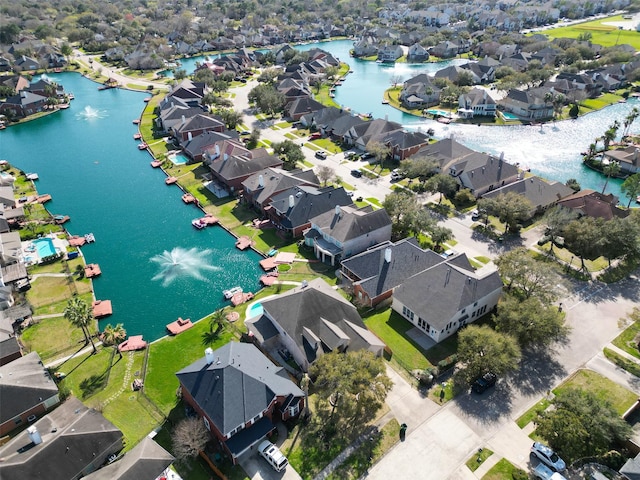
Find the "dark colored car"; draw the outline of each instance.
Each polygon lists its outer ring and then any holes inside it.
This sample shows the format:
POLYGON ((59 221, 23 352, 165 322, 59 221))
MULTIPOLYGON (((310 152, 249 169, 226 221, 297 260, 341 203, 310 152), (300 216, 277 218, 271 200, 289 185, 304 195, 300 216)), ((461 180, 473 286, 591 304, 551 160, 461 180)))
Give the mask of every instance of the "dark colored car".
POLYGON ((358 178, 362 177, 362 172, 359 170, 351 170, 351 172, 350 172, 352 176, 358 178))
POLYGON ((494 373, 489 372, 475 380, 472 386, 472 391, 476 393, 482 393, 491 387, 496 383, 497 377, 494 373))

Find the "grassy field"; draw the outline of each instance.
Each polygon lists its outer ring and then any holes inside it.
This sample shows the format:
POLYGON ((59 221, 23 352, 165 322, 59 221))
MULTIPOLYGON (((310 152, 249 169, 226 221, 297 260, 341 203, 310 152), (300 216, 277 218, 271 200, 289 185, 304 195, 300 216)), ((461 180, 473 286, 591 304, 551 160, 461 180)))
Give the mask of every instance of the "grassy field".
POLYGON ((616 16, 557 28, 546 30, 542 33, 551 38, 571 38, 575 39, 588 32, 592 35, 591 42, 606 47, 610 47, 615 45, 628 44, 632 46, 637 50, 640 50, 640 33, 628 30, 620 30, 615 26, 605 24, 608 22, 622 21, 622 14, 616 16))
POLYGON ((465 464, 472 472, 478 469, 480 465, 492 455, 494 452, 484 447, 481 452, 473 455, 465 464))
POLYGON ((630 360, 616 352, 608 348, 604 348, 604 356, 611 361, 619 367, 625 370, 635 376, 640 378, 640 365, 634 361, 630 360))
POLYGON ((507 460, 503 458, 482 477, 482 480, 513 480, 515 472, 522 472, 522 478, 527 478, 526 473, 517 467, 512 464, 507 460))
MULTIPOLYGON (((24 330, 20 338, 25 347, 28 352, 36 351, 45 363, 52 359, 70 355, 81 349, 85 346, 83 333, 80 329, 72 326, 63 316, 44 319, 24 330), (55 331, 55 336, 49 333, 55 331)), ((97 331, 97 325, 94 324, 93 331, 97 331)))
POLYGON ((554 394, 558 395, 570 388, 576 388, 581 390, 588 391, 592 393, 602 400, 609 401, 617 412, 621 415, 637 400, 637 395, 603 376, 593 371, 582 369, 577 372, 560 386, 553 390, 554 394))
POLYGON ((635 308, 628 318, 632 323, 614 339, 612 343, 619 348, 634 356, 635 357, 640 359, 640 351, 635 340, 636 336, 640 333, 640 308, 635 308))
POLYGON ((550 404, 550 401, 546 399, 542 399, 533 406, 522 415, 516 420, 517 425, 522 429, 537 417, 538 413, 546 410, 550 404))

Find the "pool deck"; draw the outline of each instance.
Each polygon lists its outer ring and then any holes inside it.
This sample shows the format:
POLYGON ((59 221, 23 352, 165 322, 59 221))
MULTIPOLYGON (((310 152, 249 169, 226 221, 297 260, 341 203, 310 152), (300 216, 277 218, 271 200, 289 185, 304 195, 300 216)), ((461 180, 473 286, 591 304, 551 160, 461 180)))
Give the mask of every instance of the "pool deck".
POLYGON ((55 234, 50 234, 45 236, 27 241, 21 242, 21 252, 24 259, 30 258, 31 260, 30 264, 38 264, 41 262, 42 258, 35 244, 38 240, 45 239, 51 239, 55 252, 52 254, 56 254, 62 252, 66 252, 67 247, 70 243, 65 240, 60 238, 55 234))

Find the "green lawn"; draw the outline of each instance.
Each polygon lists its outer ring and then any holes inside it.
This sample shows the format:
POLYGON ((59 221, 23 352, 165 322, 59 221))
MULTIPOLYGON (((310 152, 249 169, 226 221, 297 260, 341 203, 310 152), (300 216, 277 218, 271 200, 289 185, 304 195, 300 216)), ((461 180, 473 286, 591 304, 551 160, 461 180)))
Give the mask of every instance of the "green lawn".
MULTIPOLYGON (((29 326, 21 335, 20 339, 28 352, 36 351, 45 363, 52 359, 69 355, 85 347, 84 336, 81 329, 72 326, 63 316, 59 317, 49 318, 40 320, 34 325, 29 326), (49 334, 55 331, 55 335, 49 334)), ((97 324, 92 330, 96 330, 97 324)))
MULTIPOLYGON (((581 264, 580 258, 567 249, 554 246, 553 251, 556 257, 573 266, 579 268, 581 264)), ((608 267, 608 261, 603 257, 599 257, 593 260, 585 259, 584 263, 588 272, 598 272, 608 267)), ((536 246, 539 250, 550 253, 551 247, 550 241, 544 245, 540 246, 536 246)))
POLYGON ((618 21, 622 20, 622 15, 581 23, 574 25, 545 30, 543 34, 551 38, 572 38, 576 39, 580 35, 588 32, 592 35, 591 42, 597 44, 607 47, 623 44, 628 44, 632 46, 637 50, 640 50, 640 33, 632 30, 619 30, 616 26, 610 25, 605 25, 606 22, 618 21))
POLYGON ((323 149, 328 151, 334 154, 342 152, 343 150, 341 147, 328 138, 320 138, 312 141, 312 143, 323 149))
POLYGON ((616 346, 637 358, 640 358, 640 353, 637 344, 634 340, 640 332, 640 308, 635 308, 628 318, 634 322, 630 325, 615 338, 612 343, 616 346))
POLYGON ((604 356, 611 361, 619 367, 625 370, 635 376, 640 378, 640 365, 634 361, 630 360, 616 352, 608 348, 604 348, 604 356))
POLYGON ((483 448, 482 451, 475 454, 468 460, 467 459, 466 465, 472 472, 478 469, 480 465, 492 455, 494 452, 487 448, 483 448))
POLYGON ((452 336, 426 351, 410 338, 406 332, 414 326, 391 309, 391 307, 384 310, 365 315, 363 319, 368 328, 384 341, 392 353, 391 360, 408 371, 416 369, 422 370, 428 367, 436 365, 441 360, 454 353, 457 347, 457 336, 452 336))
POLYGON ((621 415, 637 400, 637 395, 603 376, 590 370, 582 369, 577 372, 565 382, 552 391, 557 395, 570 388, 575 388, 593 393, 599 398, 610 402, 616 411, 621 415))
POLYGON ((550 404, 550 401, 545 398, 539 401, 516 420, 517 425, 522 429, 537 417, 538 413, 546 410, 550 404))
POLYGON ((523 471, 509 462, 509 461, 503 458, 494 465, 482 478, 482 480, 513 480, 515 472, 521 472, 522 478, 527 478, 527 474, 523 471))

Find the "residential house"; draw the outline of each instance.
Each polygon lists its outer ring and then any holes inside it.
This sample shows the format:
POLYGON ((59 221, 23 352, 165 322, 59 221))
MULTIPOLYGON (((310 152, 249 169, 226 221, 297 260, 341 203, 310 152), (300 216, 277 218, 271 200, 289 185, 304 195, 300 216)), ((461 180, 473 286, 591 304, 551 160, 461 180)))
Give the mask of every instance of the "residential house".
POLYGON ((407 57, 408 62, 423 62, 429 60, 429 53, 427 49, 418 43, 415 43, 409 47, 407 57))
POLYGON ((376 59, 384 63, 391 63, 395 62, 398 58, 402 57, 404 53, 402 47, 399 45, 386 45, 379 48, 376 59))
POLYGON ((620 172, 631 174, 640 173, 640 149, 635 145, 631 145, 621 149, 609 150, 604 153, 604 159, 610 162, 617 162, 620 167, 620 172))
POLYGON ((390 132, 381 133, 372 137, 366 145, 376 142, 386 146, 390 148, 390 157, 396 161, 402 161, 419 151, 423 147, 429 144, 429 136, 421 132, 407 132, 403 130, 394 130, 390 132))
POLYGON ((495 117, 496 113, 496 102, 487 91, 486 89, 473 88, 466 93, 461 94, 459 97, 459 105, 458 114, 463 118, 473 118, 477 116, 482 116, 495 117))
POLYGON ((352 204, 352 200, 343 187, 337 188, 330 186, 320 188, 311 186, 296 186, 275 196, 266 210, 268 216, 277 228, 284 231, 295 238, 301 237, 304 231, 311 226, 311 219, 323 213, 334 210, 337 205, 343 206, 352 204))
POLYGON ((161 102, 159 114, 154 120, 157 129, 160 133, 167 134, 175 127, 180 124, 185 123, 187 119, 204 113, 204 110, 199 106, 195 106, 191 107, 181 100, 171 99, 171 102, 161 102))
POLYGON ((304 232, 305 244, 314 248, 314 254, 322 261, 336 266, 336 262, 357 254, 379 243, 388 242, 391 238, 392 222, 385 209, 374 209, 369 205, 360 208, 354 205, 336 206, 334 211, 325 212, 311 219, 311 227, 304 232))
POLYGON ((178 144, 183 144, 191 140, 195 137, 206 132, 224 132, 226 129, 225 123, 218 118, 204 114, 198 114, 173 125, 170 132, 172 137, 176 140, 178 144))
POLYGON ((336 107, 328 107, 303 115, 300 119, 300 124, 304 127, 317 130, 322 132, 331 122, 344 115, 349 115, 349 113, 343 111, 343 110, 336 107))
POLYGON ((167 478, 171 478, 168 474, 164 474, 175 459, 174 457, 152 439, 146 435, 137 445, 115 461, 106 465, 98 470, 83 477, 84 480, 148 480, 159 479, 163 477, 167 478))
POLYGON ((388 135, 393 132, 402 130, 402 126, 398 123, 389 121, 382 119, 374 119, 374 120, 366 122, 353 126, 344 136, 345 143, 355 146, 361 150, 366 150, 370 142, 374 142, 380 139, 381 136, 388 135))
POLYGON ((335 142, 344 143, 346 136, 353 127, 363 124, 368 121, 356 116, 352 115, 346 112, 336 119, 329 122, 319 130, 322 134, 332 138, 335 142))
POLYGON ((367 57, 372 56, 377 54, 378 49, 376 40, 371 36, 361 38, 358 42, 354 43, 353 53, 354 57, 367 57))
POLYGON ((0 251, 3 253, 0 256, 0 283, 4 285, 9 285, 14 282, 28 278, 26 268, 22 256, 22 246, 19 232, 15 231, 4 233, 0 233, 0 251))
POLYGON ((37 59, 33 58, 24 55, 20 55, 15 61, 13 67, 15 72, 35 71, 41 68, 39 63, 37 59))
POLYGON ((510 89, 506 97, 497 102, 504 110, 513 114, 523 119, 532 120, 540 120, 552 118, 554 112, 552 102, 545 100, 544 97, 538 96, 534 90, 526 91, 515 89, 510 89))
POLYGON ((273 351, 284 349, 289 352, 302 371, 307 371, 312 363, 320 356, 333 351, 344 352, 348 351, 367 350, 381 357, 385 344, 366 328, 355 306, 348 301, 321 278, 317 278, 309 282, 279 295, 262 301, 263 314, 245 320, 248 330, 264 348, 273 351))
POLYGON ((205 349, 205 356, 177 372, 183 401, 196 411, 213 437, 217 440, 235 464, 241 455, 255 446, 275 429, 274 422, 295 417, 304 408, 305 394, 297 385, 290 380, 286 371, 272 363, 255 345, 248 343, 230 342, 214 351, 210 348, 205 349))
POLYGON ((29 92, 25 90, 21 90, 18 94, 7 98, 3 101, 0 102, 0 113, 12 117, 25 117, 43 111, 47 101, 47 97, 29 92))
POLYGON ((470 76, 471 84, 478 84, 482 82, 481 77, 472 70, 461 66, 452 65, 439 70, 434 74, 434 78, 442 80, 442 79, 447 80, 457 85, 462 75, 463 76, 470 76))
POLYGON ((481 197, 485 193, 504 186, 519 179, 519 172, 517 167, 505 161, 502 155, 498 158, 483 152, 475 152, 459 159, 448 166, 448 173, 456 179, 461 188, 469 189, 473 195, 477 198, 481 197))
POLYGON ((340 270, 344 290, 353 294, 356 304, 372 307, 391 297, 394 289, 401 284, 408 278, 428 268, 445 261, 443 257, 430 250, 421 248, 418 244, 416 239, 412 237, 395 243, 387 242, 380 244, 358 254, 342 260, 340 270))
POLYGON ((189 79, 184 79, 171 90, 165 97, 161 103, 162 106, 165 103, 171 103, 172 99, 178 99, 188 106, 194 107, 200 105, 203 97, 207 92, 205 83, 201 82, 194 82, 189 79))
POLYGON ((275 196, 294 187, 301 185, 319 187, 321 183, 312 169, 304 171, 300 170, 287 171, 279 168, 267 168, 252 175, 242 182, 242 196, 244 201, 262 213, 275 196))
POLYGON ((519 72, 523 72, 527 70, 529 63, 532 59, 532 54, 525 52, 518 52, 518 53, 501 59, 501 63, 503 66, 507 66, 519 72))
POLYGON ((208 131, 202 133, 190 139, 187 136, 187 141, 181 144, 182 151, 192 162, 199 162, 209 158, 210 157, 205 157, 207 151, 211 148, 215 149, 215 145, 227 141, 237 141, 239 134, 236 130, 225 130, 224 132, 208 131))
MULTIPOLYGON (((123 447, 123 434, 98 412, 85 406, 76 397, 70 397, 63 404, 0 447, 0 478, 16 479, 78 480, 104 465, 109 457, 121 451, 123 447)), ((3 396, 3 405, 8 397, 3 396)))
POLYGON ((441 89, 434 84, 433 79, 426 74, 420 74, 404 82, 403 87, 399 95, 399 99, 403 105, 409 108, 417 108, 426 107, 439 104, 441 89))
POLYGON ((475 153, 475 151, 456 141, 452 134, 449 138, 445 138, 434 143, 421 148, 415 155, 416 157, 421 156, 427 156, 434 159, 438 162, 439 168, 441 172, 447 172, 447 166, 456 160, 473 153, 475 153))
MULTIPOLYGON (((269 154, 264 148, 252 150, 247 150, 240 154, 230 154, 225 150, 221 150, 217 142, 214 146, 213 151, 208 154, 209 162, 209 167, 215 180, 232 193, 242 188, 242 182, 255 173, 269 167, 281 167, 284 163, 279 157, 269 154)), ((228 142, 223 142, 224 146, 233 151, 237 150, 239 145, 228 142)))
POLYGON ((436 45, 429 48, 430 54, 441 58, 452 58, 461 53, 461 48, 459 44, 448 40, 439 43, 436 45))
POLYGON ((440 342, 452 335, 465 325, 475 321, 496 307, 501 295, 503 284, 497 270, 481 276, 477 274, 469 262, 465 254, 459 254, 446 262, 435 265, 409 278, 394 289, 392 309, 416 327, 436 343, 440 342))
MULTIPOLYGON (((60 402, 57 385, 49 375, 48 370, 44 368, 40 358, 36 352, 32 352, 0 367, 0 397, 2 401, 0 405, 0 436, 3 436, 15 429, 35 420, 36 416, 41 416, 60 402)), ((17 478, 29 478, 27 477, 13 477, 17 478)))
POLYGON ((627 217, 632 212, 617 207, 618 202, 618 198, 612 194, 605 195, 590 189, 584 189, 566 197, 558 201, 558 205, 576 211, 580 217, 585 216, 607 220, 613 219, 614 217, 623 218, 627 217))
POLYGON ((486 193, 481 197, 486 198, 494 198, 512 192, 521 195, 529 201, 533 207, 531 212, 530 217, 543 212, 548 208, 554 205, 560 200, 574 193, 572 189, 560 182, 554 181, 549 182, 537 176, 531 176, 516 181, 486 193))
POLYGON ((22 350, 17 338, 12 331, 11 336, 7 336, 7 332, 2 331, 2 325, 0 322, 0 366, 5 365, 21 357, 22 355, 22 350))
POLYGON ((299 120, 303 116, 320 110, 324 108, 324 105, 310 97, 303 97, 295 100, 285 106, 285 115, 294 122, 299 120))

